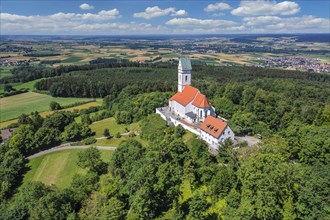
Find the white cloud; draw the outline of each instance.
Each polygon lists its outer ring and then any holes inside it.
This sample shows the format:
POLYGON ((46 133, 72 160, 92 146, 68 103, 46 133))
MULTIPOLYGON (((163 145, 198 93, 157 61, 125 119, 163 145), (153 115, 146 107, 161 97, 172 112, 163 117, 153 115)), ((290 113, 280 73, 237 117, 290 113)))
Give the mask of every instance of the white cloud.
POLYGON ((186 16, 188 13, 184 10, 179 10, 174 13, 170 15, 172 16, 186 16))
POLYGON ((286 1, 278 3, 275 1, 268 1, 262 0, 250 1, 242 0, 238 8, 232 10, 231 12, 233 15, 240 16, 247 16, 268 15, 292 15, 297 13, 301 10, 298 4, 294 2, 290 1, 286 1))
POLYGON ((204 7, 204 11, 209 12, 220 10, 227 10, 231 9, 231 6, 225 3, 216 3, 214 4, 209 4, 205 9, 204 7))
POLYGON ((247 17, 243 19, 245 26, 254 29, 262 29, 266 32, 271 33, 304 33, 315 32, 313 33, 322 32, 329 32, 330 23, 330 19, 321 18, 317 18, 313 16, 309 15, 310 16, 295 17, 283 18, 276 16, 265 16, 251 17, 247 17))
POLYGON ((225 15, 225 13, 224 13, 218 12, 220 13, 213 13, 212 16, 216 17, 220 17, 225 15))
MULTIPOLYGON (((139 34, 143 33, 158 34, 205 34, 244 33, 329 33, 330 21, 328 18, 319 18, 311 15, 291 17, 284 17, 272 15, 248 17, 243 17, 241 21, 236 21, 217 19, 202 19, 189 17, 187 18, 174 18, 170 19, 164 23, 162 22, 152 25, 146 22, 116 22, 112 19, 120 18, 120 12, 116 9, 106 11, 104 10, 97 13, 63 13, 61 12, 45 16, 35 15, 29 16, 5 13, 0 13, 1 21, 0 32, 3 34, 139 34)), ((167 14, 175 16, 182 15, 185 13, 175 9, 175 12, 167 14)))
MULTIPOLYGON (((58 13, 45 16, 41 16, 37 15, 29 16, 5 13, 0 13, 1 21, 1 33, 12 34, 61 34, 65 33, 74 34, 81 34, 85 31, 75 32, 79 26, 86 24, 98 26, 108 23, 112 20, 120 17, 119 11, 115 9, 107 11, 103 10, 95 14, 89 13, 80 14, 72 13, 64 13, 60 12, 58 13)), ((116 28, 120 29, 123 24, 117 24, 116 28)), ((104 29, 105 33, 109 30, 104 29)), ((130 27, 134 27, 133 23, 130 27)))
POLYGON ((255 26, 269 24, 276 23, 282 20, 280 17, 274 16, 259 16, 257 17, 247 17, 243 18, 243 20, 245 23, 245 25, 251 26, 255 26))
POLYGON ((222 27, 231 26, 237 25, 237 23, 233 21, 225 20, 206 19, 187 18, 175 18, 170 20, 165 23, 166 25, 177 26, 191 26, 198 27, 196 26, 203 27, 219 27, 224 26, 222 27))
POLYGON ((180 10, 176 11, 176 9, 172 7, 163 9, 161 9, 157 6, 153 6, 155 7, 147 7, 144 12, 140 12, 132 14, 134 15, 132 16, 138 18, 151 19, 157 17, 169 15, 174 16, 183 16, 187 15, 187 12, 184 10, 180 10))
POLYGON ((79 7, 81 8, 79 9, 85 10, 89 10, 94 9, 94 6, 90 5, 86 3, 81 4, 79 7))
POLYGON ((107 11, 103 10, 95 14, 89 13, 85 13, 81 14, 77 13, 65 13, 59 12, 51 15, 43 16, 36 15, 34 16, 27 16, 5 13, 1 13, 1 18, 2 22, 36 22, 32 25, 39 25, 36 23, 41 22, 47 22, 51 23, 56 22, 68 22, 85 20, 86 21, 105 21, 115 19, 120 17, 119 11, 117 9, 113 9, 107 11))

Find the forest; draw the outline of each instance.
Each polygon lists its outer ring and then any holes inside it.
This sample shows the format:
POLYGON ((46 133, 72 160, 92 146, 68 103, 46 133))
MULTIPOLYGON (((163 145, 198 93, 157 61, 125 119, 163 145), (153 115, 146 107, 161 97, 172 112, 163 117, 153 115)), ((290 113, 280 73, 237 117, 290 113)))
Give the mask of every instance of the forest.
POLYGON ((58 113, 43 119, 36 113, 29 115, 22 115, 19 119, 19 127, 7 144, 1 147, 0 169, 1 189, 0 196, 1 202, 0 219, 266 219, 330 219, 330 166, 329 162, 330 144, 330 96, 329 75, 246 67, 227 67, 193 66, 193 85, 207 96, 216 109, 218 114, 226 118, 236 135, 252 135, 258 133, 262 134, 262 142, 259 146, 234 148, 230 141, 220 147, 216 156, 209 153, 205 143, 197 139, 185 142, 183 136, 187 132, 180 127, 170 127, 154 112, 155 107, 165 106, 168 98, 176 91, 176 67, 170 64, 161 64, 157 66, 139 66, 106 68, 72 71, 42 80, 35 85, 38 90, 48 90, 53 96, 94 97, 104 97, 103 108, 107 116, 115 116, 117 122, 124 124, 139 122, 141 129, 141 138, 149 142, 149 146, 145 147, 135 140, 123 141, 113 155, 110 161, 102 161, 98 150, 92 147, 79 155, 79 165, 88 171, 85 175, 77 174, 72 181, 70 187, 63 190, 37 182, 26 185, 18 190, 23 175, 26 171, 26 156, 52 146, 61 141, 87 138, 91 135, 87 125, 89 111, 78 113, 86 115, 81 123, 74 122, 75 113, 58 113))

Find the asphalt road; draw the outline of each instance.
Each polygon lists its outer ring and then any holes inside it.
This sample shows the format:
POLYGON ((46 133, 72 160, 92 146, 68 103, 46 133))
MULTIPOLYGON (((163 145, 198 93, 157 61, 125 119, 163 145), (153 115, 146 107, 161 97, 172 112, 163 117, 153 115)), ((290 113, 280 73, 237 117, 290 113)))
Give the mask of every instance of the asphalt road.
POLYGON ((80 146, 67 146, 59 145, 61 146, 54 147, 50 149, 42 151, 38 153, 32 155, 26 158, 30 160, 31 159, 44 155, 54 152, 63 150, 72 149, 86 149, 91 147, 95 147, 100 150, 116 150, 116 147, 106 146, 88 146, 84 145, 80 146))

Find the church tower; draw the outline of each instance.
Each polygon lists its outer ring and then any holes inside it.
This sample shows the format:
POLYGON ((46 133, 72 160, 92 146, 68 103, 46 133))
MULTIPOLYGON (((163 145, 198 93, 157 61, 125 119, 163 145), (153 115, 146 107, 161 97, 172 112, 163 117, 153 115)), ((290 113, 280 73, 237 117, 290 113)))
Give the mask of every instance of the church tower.
POLYGON ((178 91, 181 93, 186 85, 191 85, 191 69, 192 71, 191 63, 188 56, 181 56, 179 60, 178 71, 178 91))

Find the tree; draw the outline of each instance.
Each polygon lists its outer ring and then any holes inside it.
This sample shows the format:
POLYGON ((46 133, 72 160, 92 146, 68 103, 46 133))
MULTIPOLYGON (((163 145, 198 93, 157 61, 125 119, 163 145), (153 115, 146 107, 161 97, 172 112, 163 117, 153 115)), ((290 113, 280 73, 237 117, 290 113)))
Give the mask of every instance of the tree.
POLYGON ((104 173, 102 172, 106 171, 106 165, 101 159, 101 152, 97 149, 95 147, 91 147, 84 151, 78 153, 78 163, 77 161, 78 166, 79 166, 85 169, 86 168, 93 172, 100 173, 104 173))
POLYGON ((99 178, 98 174, 94 172, 88 172, 87 174, 83 175, 78 174, 74 175, 70 187, 70 191, 71 191, 75 201, 79 204, 80 203, 84 200, 87 199, 90 194, 98 188, 96 187, 98 187, 96 183, 98 182, 99 178))
POLYGON ((271 154, 267 153, 265 154, 256 154, 243 164, 238 173, 239 179, 242 185, 241 202, 239 209, 238 209, 242 216, 247 216, 259 219, 281 219, 282 217, 283 198, 287 198, 291 189, 293 188, 292 166, 285 161, 285 159, 278 154, 271 154))
POLYGON ((108 138, 109 136, 110 138, 110 133, 108 128, 105 128, 103 134, 104 136, 108 138))
POLYGON ((73 141, 80 140, 81 138, 80 131, 80 127, 78 123, 74 122, 65 127, 65 129, 63 135, 63 139, 67 141, 73 141))
POLYGON ((38 129, 34 136, 34 143, 37 148, 38 151, 40 151, 44 149, 47 149, 51 147, 55 146, 61 142, 61 132, 58 130, 53 128, 41 127, 42 128, 38 129))
POLYGON ((190 202, 189 203, 189 215, 194 219, 205 219, 206 216, 204 212, 205 212, 208 207, 207 201, 206 201, 205 197, 198 194, 195 194, 192 198, 190 202))
POLYGON ((13 149, 17 150, 26 156, 30 155, 32 153, 36 150, 36 146, 34 144, 34 136, 33 127, 30 125, 21 125, 15 131, 13 135, 9 140, 9 147, 13 149))
POLYGON ((88 125, 92 123, 92 121, 89 115, 90 114, 82 114, 81 117, 81 122, 84 124, 88 124, 88 125))
POLYGON ((28 115, 23 113, 24 114, 21 114, 18 118, 18 122, 20 125, 23 124, 28 125, 32 125, 32 120, 28 115))
POLYGON ((175 129, 174 134, 176 138, 181 138, 186 132, 186 130, 180 125, 178 126, 176 126, 175 129))
POLYGON ((296 219, 295 209, 294 206, 293 202, 293 198, 291 196, 284 202, 283 211, 283 220, 292 220, 296 219))
POLYGON ((0 203, 3 204, 6 199, 10 198, 15 188, 19 186, 21 182, 23 173, 24 173, 25 165, 27 161, 25 160, 23 155, 20 153, 18 149, 6 149, 4 145, 0 146, 0 199, 0 203))
POLYGON ((129 139, 129 140, 121 142, 119 146, 114 153, 112 157, 112 161, 111 161, 113 169, 113 174, 115 174, 122 177, 123 179, 126 175, 130 175, 129 174, 132 169, 132 164, 140 160, 144 152, 144 150, 141 144, 137 141, 133 139, 129 139))
POLYGON ((125 203, 115 197, 112 197, 108 202, 108 203, 102 210, 102 212, 100 218, 106 220, 118 220, 125 219, 127 212, 125 209, 125 203))
POLYGON ((91 130, 87 124, 82 124, 74 122, 65 127, 65 132, 64 130, 63 136, 64 140, 69 141, 75 141, 83 139, 92 135, 92 134, 91 130))
POLYGON ((31 122, 34 128, 34 130, 35 130, 39 129, 42 125, 44 120, 41 116, 36 110, 35 112, 31 113, 31 122))
POLYGON ((50 110, 53 110, 51 111, 56 110, 60 110, 61 108, 60 104, 54 101, 50 102, 50 110))
POLYGON ((55 113, 51 115, 46 117, 43 123, 43 126, 46 127, 58 129, 58 130, 63 131, 65 127, 74 121, 75 114, 71 112, 68 112, 65 111, 61 112, 55 112, 55 113))
POLYGON ((4 87, 4 91, 6 92, 15 91, 15 89, 9 84, 5 84, 4 87))
POLYGON ((93 192, 88 199, 84 200, 82 207, 79 212, 79 215, 80 219, 92 220, 97 219, 101 219, 101 215, 103 210, 105 209, 105 205, 107 204, 107 196, 99 192, 93 192))

